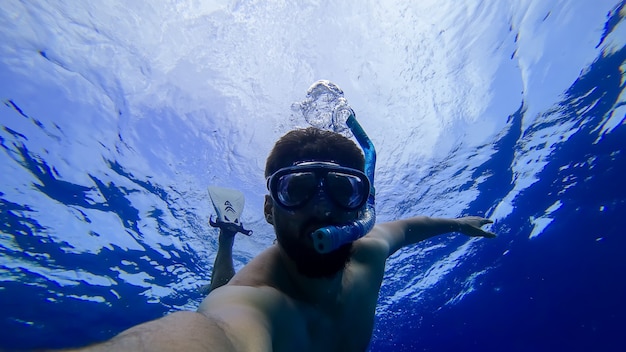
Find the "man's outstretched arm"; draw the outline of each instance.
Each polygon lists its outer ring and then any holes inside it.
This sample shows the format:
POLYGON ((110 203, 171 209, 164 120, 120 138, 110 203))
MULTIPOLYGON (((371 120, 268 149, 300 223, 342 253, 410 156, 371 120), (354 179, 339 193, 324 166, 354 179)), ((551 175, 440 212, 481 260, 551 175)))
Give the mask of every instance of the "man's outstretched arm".
POLYGON ((135 326, 121 333, 112 339, 102 343, 78 349, 64 350, 65 351, 106 352, 129 351, 187 351, 192 352, 199 351, 221 351, 230 352, 236 350, 223 329, 216 322, 197 312, 182 311, 170 314, 162 318, 135 326))
POLYGON ((384 223, 378 224, 368 236, 372 238, 381 240, 386 247, 388 257, 402 247, 419 242, 438 235, 454 232, 456 232, 473 237, 483 237, 492 238, 496 236, 494 233, 482 229, 481 227, 494 221, 480 217, 472 216, 454 219, 446 218, 434 218, 423 216, 416 217, 384 223))

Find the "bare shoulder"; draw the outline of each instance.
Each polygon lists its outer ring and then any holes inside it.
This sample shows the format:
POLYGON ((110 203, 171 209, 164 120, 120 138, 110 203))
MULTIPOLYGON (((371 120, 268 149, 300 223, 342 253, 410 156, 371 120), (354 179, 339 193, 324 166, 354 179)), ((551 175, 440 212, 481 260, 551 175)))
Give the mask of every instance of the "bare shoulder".
POLYGON ((270 309, 284 299, 284 296, 277 290, 267 286, 263 286, 257 287, 245 285, 236 285, 228 284, 211 292, 203 301, 199 307, 198 312, 207 316, 216 316, 220 314, 222 310, 230 310, 233 308, 257 310, 265 310, 270 309))
POLYGON ((225 285, 211 292, 204 300, 198 308, 198 312, 212 322, 216 322, 232 343, 236 351, 259 350, 257 351, 271 350, 272 342, 272 328, 275 323, 275 318, 282 310, 285 305, 285 296, 275 289, 267 286, 260 287, 229 285, 225 285))
POLYGON ((354 244, 354 250, 353 259, 362 262, 370 262, 375 261, 384 263, 386 260, 390 253, 390 243, 389 238, 392 231, 387 224, 377 224, 367 235, 358 240, 354 244))

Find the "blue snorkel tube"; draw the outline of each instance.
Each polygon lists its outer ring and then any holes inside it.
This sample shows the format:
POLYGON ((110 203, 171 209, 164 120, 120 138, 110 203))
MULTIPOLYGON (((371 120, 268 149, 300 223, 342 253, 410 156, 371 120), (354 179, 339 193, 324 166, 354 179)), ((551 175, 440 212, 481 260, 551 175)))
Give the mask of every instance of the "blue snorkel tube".
POLYGON ((357 220, 349 224, 338 226, 330 226, 318 229, 311 234, 315 249, 320 253, 324 254, 335 250, 343 245, 354 241, 362 237, 374 228, 376 218, 375 207, 375 197, 374 174, 376 159, 376 152, 373 144, 355 117, 351 108, 350 113, 346 123, 357 140, 364 152, 365 160, 365 173, 370 181, 370 189, 365 209, 357 220))
POLYGON ((365 159, 365 173, 371 183, 367 202, 365 208, 360 214, 359 219, 344 225, 323 227, 311 233, 312 240, 316 251, 323 254, 331 252, 346 244, 354 241, 362 237, 372 230, 375 224, 376 217, 375 212, 375 198, 374 175, 376 159, 376 152, 373 144, 361 126, 356 119, 354 111, 349 106, 343 95, 343 91, 333 83, 325 80, 321 80, 314 83, 308 90, 306 100, 291 107, 295 110, 301 112, 309 123, 315 127, 323 129, 330 129, 336 132, 345 132, 345 124, 350 130, 363 150, 365 159))

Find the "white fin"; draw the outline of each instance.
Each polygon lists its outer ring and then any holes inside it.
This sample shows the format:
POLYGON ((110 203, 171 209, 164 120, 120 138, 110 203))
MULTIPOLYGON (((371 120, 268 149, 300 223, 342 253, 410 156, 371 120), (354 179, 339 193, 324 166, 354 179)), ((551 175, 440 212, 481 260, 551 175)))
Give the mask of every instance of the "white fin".
POLYGON ((208 192, 214 207, 219 221, 239 225, 240 223, 240 216, 243 210, 245 201, 244 194, 240 191, 212 186, 208 186, 208 192))

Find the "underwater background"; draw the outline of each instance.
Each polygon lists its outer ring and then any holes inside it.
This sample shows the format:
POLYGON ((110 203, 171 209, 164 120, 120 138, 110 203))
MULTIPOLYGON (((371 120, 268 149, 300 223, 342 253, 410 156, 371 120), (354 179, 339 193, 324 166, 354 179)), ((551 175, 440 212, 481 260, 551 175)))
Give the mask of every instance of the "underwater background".
POLYGON ((274 142, 290 129, 307 126, 291 109, 291 103, 302 100, 310 83, 325 78, 339 85, 377 149, 376 187, 379 222, 417 215, 449 217, 480 215, 493 219, 497 240, 476 239, 450 234, 402 250, 390 258, 381 290, 371 351, 623 351, 626 347, 626 240, 622 222, 626 213, 626 97, 624 92, 626 61, 625 1, 390 1, 120 1, 5 1, 0 7, 0 351, 82 346, 107 339, 127 328, 181 309, 194 310, 203 298, 200 287, 208 283, 217 247, 217 231, 206 222, 214 212, 206 190, 210 185, 240 189, 247 196, 242 221, 255 235, 237 237, 233 251, 237 270, 274 241, 273 229, 263 220, 264 161, 274 142))

